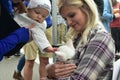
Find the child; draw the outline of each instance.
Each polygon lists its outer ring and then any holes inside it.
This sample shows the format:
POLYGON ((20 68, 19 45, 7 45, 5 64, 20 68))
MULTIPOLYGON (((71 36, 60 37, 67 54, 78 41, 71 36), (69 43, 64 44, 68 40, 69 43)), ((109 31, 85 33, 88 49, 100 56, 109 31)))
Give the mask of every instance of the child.
POLYGON ((51 46, 48 40, 47 39, 48 38, 50 38, 51 41, 51 28, 47 29, 46 34, 50 36, 47 36, 47 38, 46 37, 45 33, 44 33, 46 29, 46 24, 45 19, 50 13, 51 9, 51 5, 49 1, 50 0, 30 0, 29 5, 28 3, 27 11, 28 9, 27 13, 22 14, 17 16, 15 16, 15 20, 20 22, 18 23, 23 26, 27 24, 28 25, 30 23, 34 23, 35 25, 35 26, 32 30, 31 28, 33 39, 35 41, 32 41, 28 43, 24 46, 25 56, 26 60, 24 68, 24 79, 27 80, 32 80, 32 71, 34 63, 34 61, 37 55, 38 52, 39 54, 40 65, 39 69, 40 77, 41 77, 40 80, 42 80, 46 78, 46 72, 45 67, 48 63, 48 57, 51 57, 51 54, 43 54, 41 53, 50 52, 55 52, 56 50, 56 48, 51 47, 51 46), (40 52, 39 50, 40 48, 40 52))

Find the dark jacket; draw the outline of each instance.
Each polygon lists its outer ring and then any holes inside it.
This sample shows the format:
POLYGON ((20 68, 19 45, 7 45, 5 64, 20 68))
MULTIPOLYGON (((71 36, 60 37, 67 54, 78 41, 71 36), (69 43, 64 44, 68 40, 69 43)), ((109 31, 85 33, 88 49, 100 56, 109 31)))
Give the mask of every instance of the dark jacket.
POLYGON ((98 13, 99 11, 101 17, 103 15, 104 5, 104 1, 102 0, 94 0, 94 1, 96 4, 98 8, 98 13))

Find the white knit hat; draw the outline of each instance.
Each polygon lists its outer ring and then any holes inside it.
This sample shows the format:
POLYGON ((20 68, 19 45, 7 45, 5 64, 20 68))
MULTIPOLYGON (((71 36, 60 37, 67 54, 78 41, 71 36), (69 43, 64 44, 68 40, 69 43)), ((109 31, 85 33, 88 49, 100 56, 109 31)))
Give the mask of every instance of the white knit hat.
POLYGON ((50 0, 30 0, 30 1, 27 8, 32 8, 41 7, 46 9, 46 11, 47 9, 50 14, 51 9, 51 5, 50 0))

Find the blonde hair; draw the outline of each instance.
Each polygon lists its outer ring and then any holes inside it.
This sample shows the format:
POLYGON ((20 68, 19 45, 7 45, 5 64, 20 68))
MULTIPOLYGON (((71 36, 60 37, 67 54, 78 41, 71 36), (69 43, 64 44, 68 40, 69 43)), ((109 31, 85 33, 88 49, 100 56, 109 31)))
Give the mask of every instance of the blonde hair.
MULTIPOLYGON (((82 40, 79 42, 82 42, 84 44, 88 43, 87 42, 88 35, 93 27, 95 27, 96 23, 97 25, 99 21, 100 23, 99 16, 98 12, 97 7, 93 0, 59 0, 58 4, 59 12, 60 12, 62 7, 67 6, 74 6, 79 8, 87 15, 88 21, 87 19, 86 29, 83 31, 82 36, 82 40)), ((72 30, 71 26, 67 34, 66 33, 66 37, 72 38, 73 39, 80 33, 82 32, 76 32, 73 28, 72 30)))

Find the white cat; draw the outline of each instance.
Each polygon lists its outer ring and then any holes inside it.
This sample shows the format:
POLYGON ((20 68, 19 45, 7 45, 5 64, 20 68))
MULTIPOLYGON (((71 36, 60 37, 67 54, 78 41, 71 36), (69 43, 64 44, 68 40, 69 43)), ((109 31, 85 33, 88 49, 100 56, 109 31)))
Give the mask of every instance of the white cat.
MULTIPOLYGON (((71 39, 69 39, 65 45, 60 46, 56 52, 55 51, 56 57, 56 61, 59 61, 65 63, 71 63, 73 61, 69 60, 75 55, 75 49, 73 45, 73 43, 71 39)), ((46 66, 46 70, 48 70, 50 67, 51 66, 55 63, 51 63, 53 64, 49 64, 46 66)))
POLYGON ((55 52, 57 60, 60 61, 66 62, 68 60, 72 58, 75 54, 75 49, 73 45, 73 43, 71 39, 69 39, 66 43, 65 45, 60 46, 56 52, 55 52))

